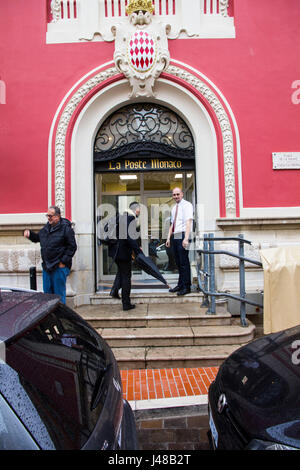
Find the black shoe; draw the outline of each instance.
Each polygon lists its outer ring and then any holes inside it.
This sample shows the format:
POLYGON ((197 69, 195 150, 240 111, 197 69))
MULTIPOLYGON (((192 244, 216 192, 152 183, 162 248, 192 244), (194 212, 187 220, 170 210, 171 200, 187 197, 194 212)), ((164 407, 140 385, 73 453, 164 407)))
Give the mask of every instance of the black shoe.
POLYGON ((182 289, 178 286, 173 287, 175 288, 171 288, 170 287, 169 292, 174 293, 179 291, 182 289))
POLYGON ((131 304, 127 306, 123 306, 123 311, 127 311, 135 308, 135 305, 133 304, 131 304))
POLYGON ((110 294, 111 297, 118 299, 120 299, 120 297, 118 293, 118 291, 111 291, 110 294))
POLYGON ((177 292, 177 295, 180 296, 187 294, 188 294, 192 291, 188 288, 185 288, 177 292))

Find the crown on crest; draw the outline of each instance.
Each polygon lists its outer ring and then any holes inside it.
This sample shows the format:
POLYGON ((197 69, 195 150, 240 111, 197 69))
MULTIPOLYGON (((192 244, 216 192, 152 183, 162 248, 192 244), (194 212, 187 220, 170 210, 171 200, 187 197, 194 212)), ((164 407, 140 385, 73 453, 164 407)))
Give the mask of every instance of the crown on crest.
POLYGON ((152 14, 154 11, 154 7, 152 3, 152 0, 130 0, 130 2, 126 9, 127 14, 130 15, 135 12, 142 11, 147 11, 152 14))

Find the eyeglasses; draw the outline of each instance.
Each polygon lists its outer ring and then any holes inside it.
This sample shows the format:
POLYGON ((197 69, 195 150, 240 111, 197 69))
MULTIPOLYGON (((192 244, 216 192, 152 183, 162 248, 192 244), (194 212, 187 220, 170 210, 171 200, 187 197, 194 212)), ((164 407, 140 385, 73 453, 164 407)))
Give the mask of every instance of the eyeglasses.
POLYGON ((45 214, 45 217, 50 218, 50 219, 56 216, 54 215, 56 214, 50 215, 52 214, 45 214))

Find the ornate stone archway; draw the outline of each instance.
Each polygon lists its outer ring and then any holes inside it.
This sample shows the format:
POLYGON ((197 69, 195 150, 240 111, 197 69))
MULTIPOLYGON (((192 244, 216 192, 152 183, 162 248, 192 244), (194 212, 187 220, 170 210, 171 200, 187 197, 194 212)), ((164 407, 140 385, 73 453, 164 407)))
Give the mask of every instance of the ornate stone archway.
MULTIPOLYGON (((173 62, 161 76, 164 80, 177 81, 181 87, 186 88, 191 93, 205 106, 213 121, 222 157, 221 162, 223 166, 222 171, 222 176, 224 183, 224 204, 226 217, 236 217, 238 201, 236 188, 237 184, 237 172, 235 168, 235 131, 229 111, 220 97, 216 87, 198 73, 185 67, 180 66, 173 62)), ((99 90, 108 87, 124 78, 115 67, 111 66, 101 70, 95 71, 82 80, 67 96, 61 105, 56 120, 53 124, 52 142, 50 156, 54 161, 54 174, 52 179, 54 203, 61 207, 63 213, 68 212, 66 205, 66 189, 71 186, 66 177, 66 159, 71 150, 72 130, 81 111, 99 90)))

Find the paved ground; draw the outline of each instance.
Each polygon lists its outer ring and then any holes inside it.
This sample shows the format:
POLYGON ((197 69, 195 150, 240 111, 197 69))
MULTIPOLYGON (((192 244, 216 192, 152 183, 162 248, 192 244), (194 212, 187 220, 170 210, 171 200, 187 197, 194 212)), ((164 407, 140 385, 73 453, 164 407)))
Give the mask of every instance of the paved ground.
POLYGON ((208 429, 207 396, 209 385, 214 379, 218 371, 218 367, 206 367, 204 368, 189 368, 185 369, 175 368, 171 369, 121 370, 121 375, 124 398, 128 400, 135 414, 139 444, 141 450, 209 450, 209 444, 207 434, 208 429))
POLYGON ((200 402, 207 395, 209 386, 214 379, 218 371, 218 367, 206 367, 202 368, 179 368, 165 369, 121 370, 121 376, 124 398, 128 400, 134 408, 141 407, 141 402, 149 401, 154 402, 157 400, 165 400, 165 406, 169 406, 169 402, 171 403, 176 399, 184 404, 185 399, 192 401, 197 403, 197 398, 200 402))

